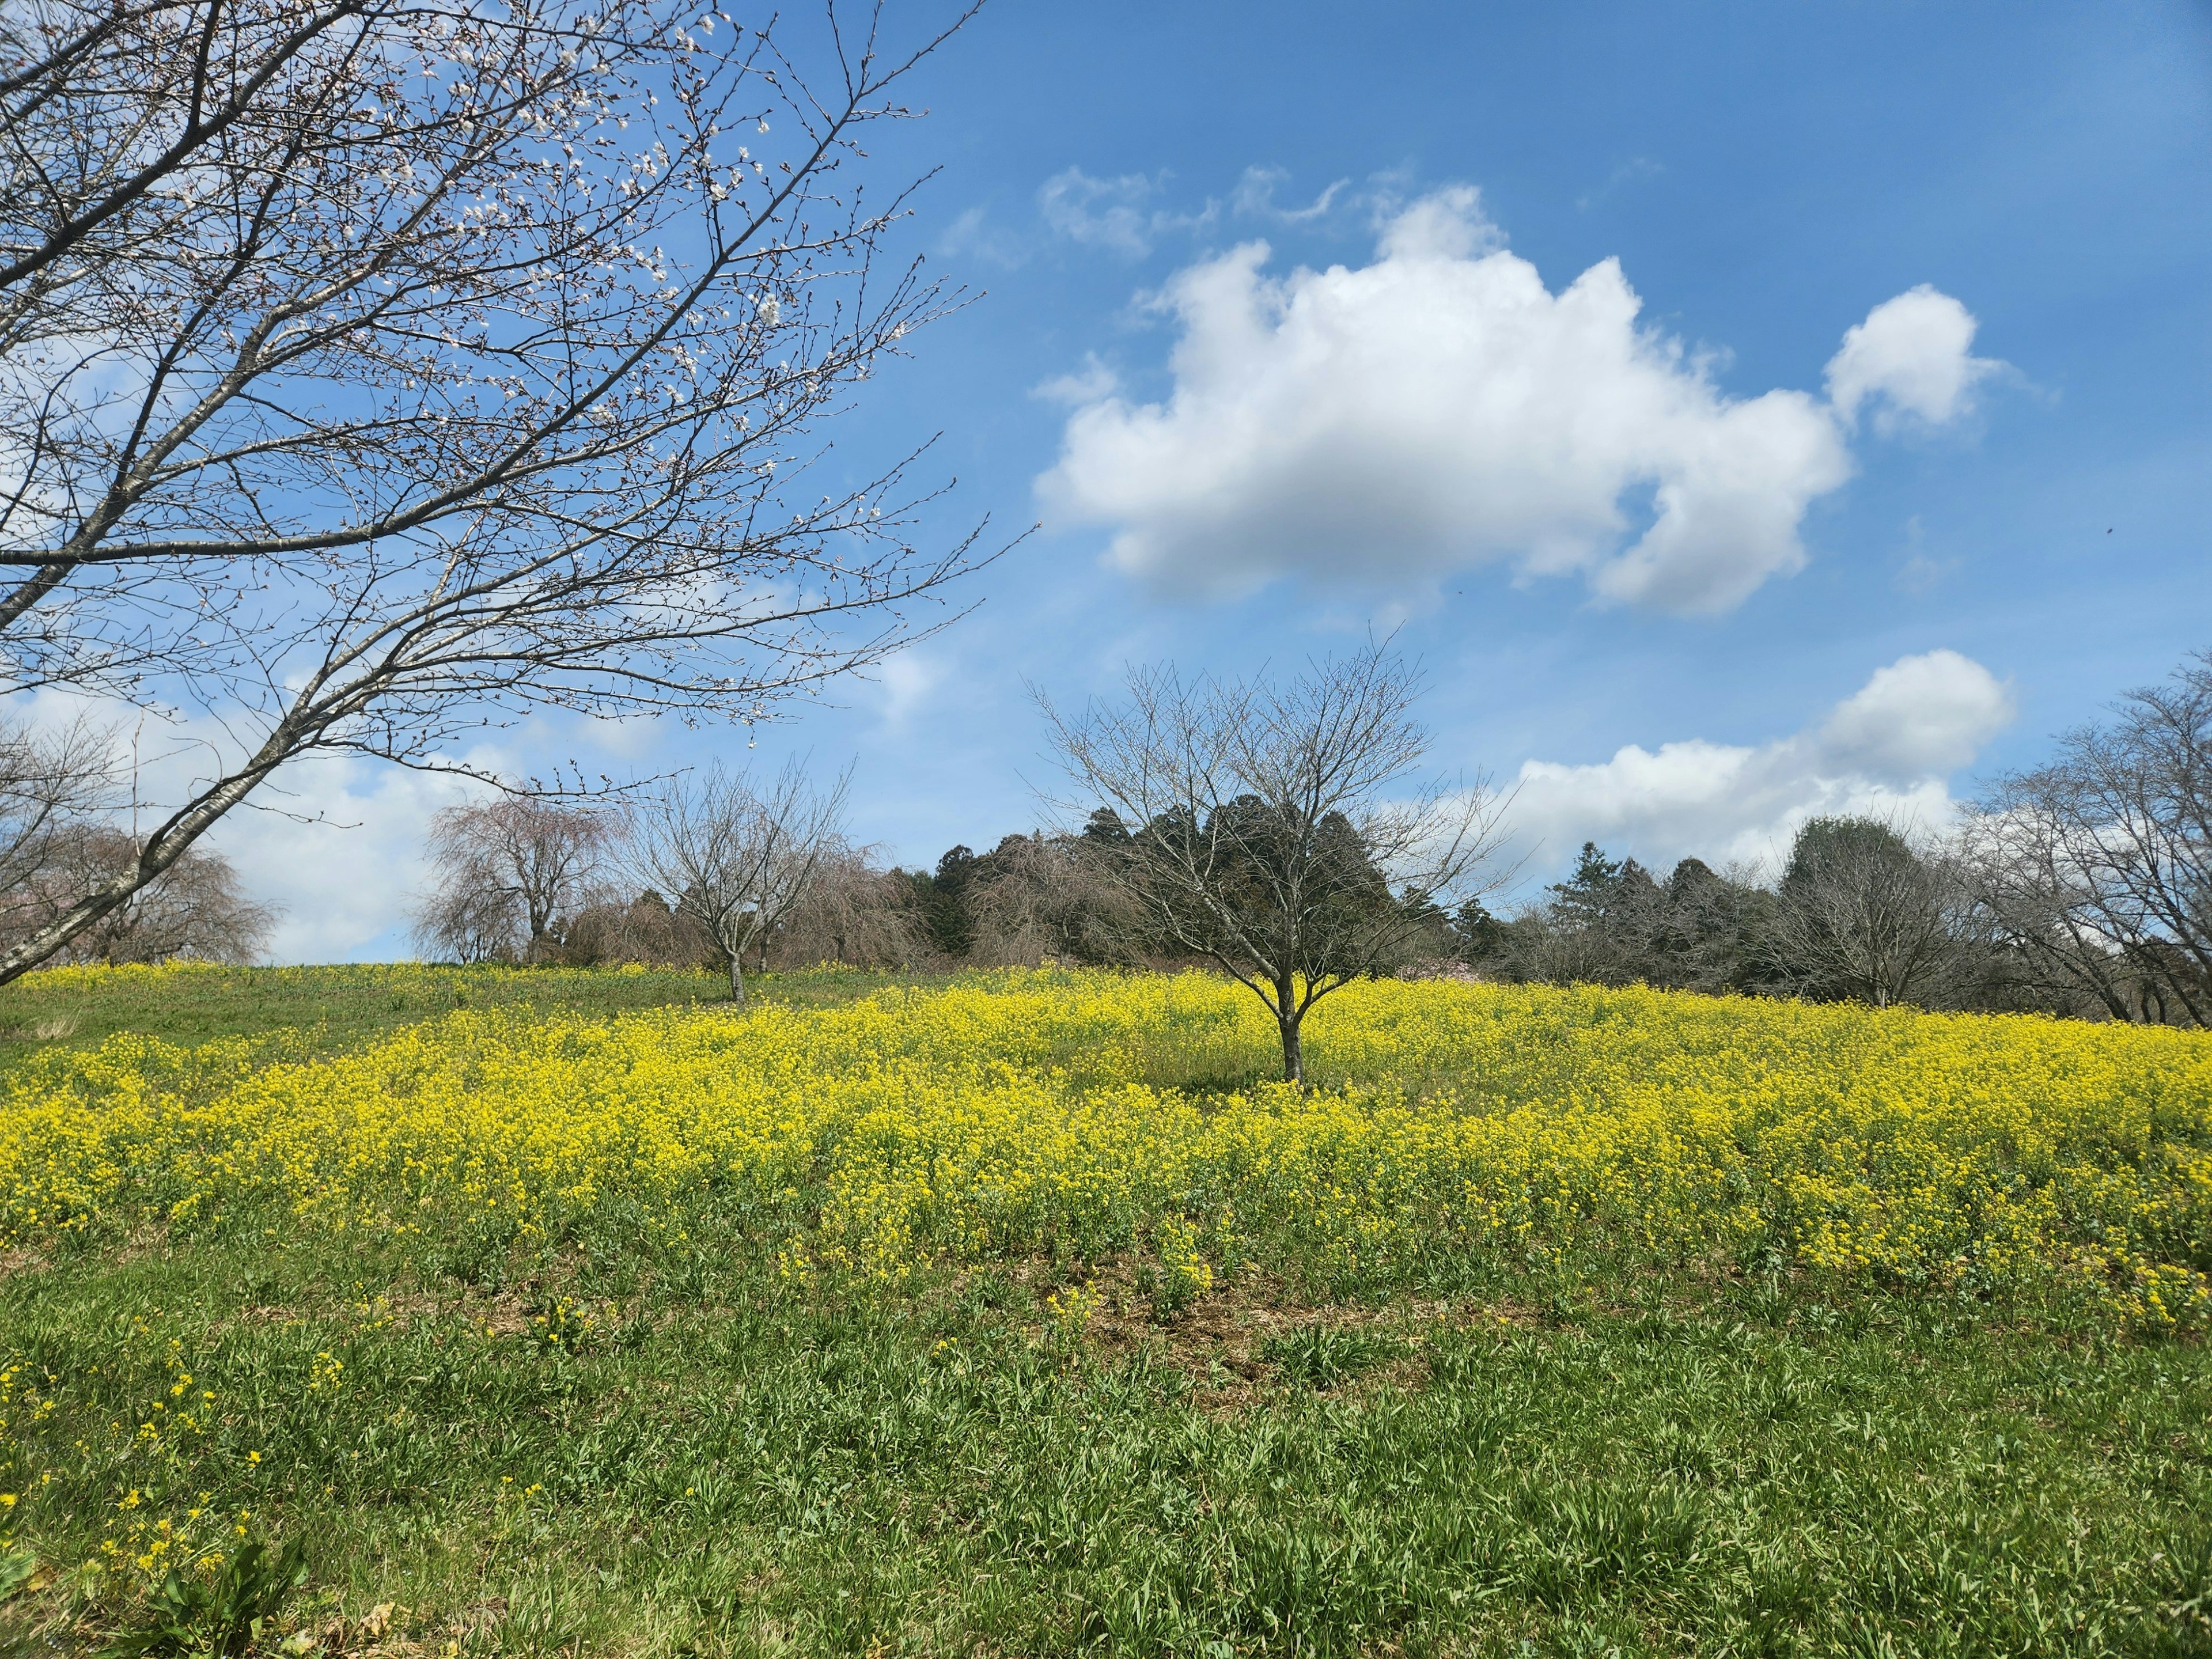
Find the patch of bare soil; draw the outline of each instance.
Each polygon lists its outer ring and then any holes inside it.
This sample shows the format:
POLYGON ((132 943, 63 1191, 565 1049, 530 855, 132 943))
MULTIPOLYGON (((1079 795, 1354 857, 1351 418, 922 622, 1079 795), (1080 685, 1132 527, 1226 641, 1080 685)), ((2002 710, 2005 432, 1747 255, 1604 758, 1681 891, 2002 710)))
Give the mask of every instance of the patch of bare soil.
MULTIPOLYGON (((1182 1372, 1193 1383, 1193 1404, 1212 1413, 1229 1413, 1249 1409, 1281 1384, 1262 1353, 1270 1342, 1313 1325, 1397 1338, 1404 1350, 1319 1393, 1327 1398, 1358 1398, 1377 1392, 1419 1387, 1427 1376, 1426 1343, 1443 1330, 1504 1332, 1543 1322, 1540 1311, 1515 1303, 1413 1299, 1378 1308, 1349 1304, 1316 1305, 1304 1300, 1285 1282, 1255 1269, 1225 1276, 1210 1293, 1171 1316, 1158 1317, 1137 1285, 1137 1263, 1121 1258, 1096 1263, 1074 1282, 1089 1285, 1101 1298, 1085 1330, 1085 1346, 1107 1363, 1152 1363, 1182 1372)), ((1035 1298, 1041 1339, 1049 1328, 1043 1316, 1045 1297, 1068 1283, 1065 1275, 1037 1263, 1018 1266, 1006 1275, 1035 1298)))

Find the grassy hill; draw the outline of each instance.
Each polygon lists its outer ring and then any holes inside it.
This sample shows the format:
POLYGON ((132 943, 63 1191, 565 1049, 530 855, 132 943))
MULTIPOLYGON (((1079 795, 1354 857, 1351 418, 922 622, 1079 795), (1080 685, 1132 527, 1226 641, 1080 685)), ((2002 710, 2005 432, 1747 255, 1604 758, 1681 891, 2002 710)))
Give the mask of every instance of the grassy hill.
POLYGON ((1267 1085, 1272 1031, 1237 989, 1197 977, 988 975, 925 984, 830 972, 771 977, 744 1014, 696 976, 398 968, 52 974, 0 991, 13 1030, 0 1148, 0 1644, 57 1652, 131 1638, 298 1653, 2208 1653, 2212 1643, 2212 1383, 2201 1327, 2212 1247, 2212 1042, 2177 1033, 1620 993, 1358 987, 1316 1015, 1309 1096, 1267 1085))
MULTIPOLYGON (((728 984, 720 974, 670 970, 613 971, 495 966, 440 967, 410 964, 349 964, 270 969, 195 965, 181 968, 67 969, 33 974, 0 988, 0 1068, 40 1051, 90 1048, 120 1031, 190 1045, 223 1036, 258 1036, 283 1030, 311 1032, 317 1045, 334 1051, 455 1010, 526 1005, 542 1010, 612 1014, 651 1007, 726 1002, 728 984)), ((763 976, 750 995, 801 1006, 830 1006, 910 980, 910 976, 824 968, 803 974, 763 976)))

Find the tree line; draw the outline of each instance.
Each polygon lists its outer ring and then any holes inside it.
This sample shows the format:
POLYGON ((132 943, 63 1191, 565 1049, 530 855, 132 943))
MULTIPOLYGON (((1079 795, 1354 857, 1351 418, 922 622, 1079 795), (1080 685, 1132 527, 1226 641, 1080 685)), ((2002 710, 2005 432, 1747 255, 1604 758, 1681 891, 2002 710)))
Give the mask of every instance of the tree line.
POLYGON ((2212 652, 2193 655, 2160 684, 2127 693, 2105 718, 2063 733, 2046 762, 1996 777, 1954 824, 1937 829, 1862 817, 1817 817, 1800 827, 1778 877, 1771 881, 1686 858, 1662 879, 1632 859, 1616 860, 1586 843, 1572 873, 1516 914, 1501 918, 1476 903, 1453 918, 1459 959, 1500 978, 1551 982, 1645 983, 1677 988, 1990 1012, 2021 1011, 2203 1028, 2212 1025, 2212 652))
POLYGON ((1048 963, 1159 967, 1206 963, 1244 982, 1279 1022, 1287 1077, 1301 1075, 1300 1023, 1315 1001, 1360 976, 1443 975, 1556 984, 1589 983, 2206 1026, 2212 1024, 2212 655, 2191 659, 2162 684, 2129 694, 2107 719, 2066 734, 2045 764, 1998 778, 1956 824, 1935 829, 1859 816, 1810 818, 1771 877, 1685 858, 1663 876, 1585 842, 1572 872, 1521 906, 1493 908, 1507 799, 1479 780, 1411 787, 1429 737, 1413 715, 1419 673, 1376 646, 1288 678, 1226 683, 1140 670, 1119 698, 1073 714, 1044 711, 1069 787, 1052 827, 1006 835, 985 853, 956 845, 927 870, 887 866, 845 833, 842 780, 818 791, 793 767, 764 786, 726 772, 614 810, 510 798, 451 810, 433 840, 441 884, 417 919, 425 945, 461 959, 715 964, 743 994, 742 970, 835 963, 927 969, 1048 963))
MULTIPOLYGON (((1419 675, 1382 647, 1279 681, 1184 681, 1164 670, 1133 672, 1121 698, 1047 721, 1069 786, 1050 826, 1005 836, 984 853, 956 845, 926 870, 891 866, 848 834, 843 778, 819 784, 796 763, 769 778, 716 767, 610 801, 509 791, 440 813, 428 846, 434 878, 412 918, 423 951, 449 961, 713 966, 742 998, 746 972, 827 963, 929 969, 1054 963, 1128 966, 1211 965, 1244 981, 1279 1019, 1293 1074, 1300 1020, 1316 999, 1361 975, 1454 974, 1512 981, 1604 984, 2212 1026, 2212 654, 2200 655, 2062 738, 2046 763, 1997 777, 1956 823, 1936 830, 1857 816, 1805 822, 1771 876, 1685 858, 1663 876, 1586 842, 1571 872, 1517 907, 1497 902, 1498 833, 1508 803, 1480 781, 1408 788, 1429 739, 1413 714, 1419 675)), ((133 856, 112 743, 82 723, 52 734, 12 727, 0 739, 0 927, 17 939, 46 926, 86 884, 133 856)), ((274 923, 219 854, 198 846, 66 944, 62 961, 253 960, 274 923)))

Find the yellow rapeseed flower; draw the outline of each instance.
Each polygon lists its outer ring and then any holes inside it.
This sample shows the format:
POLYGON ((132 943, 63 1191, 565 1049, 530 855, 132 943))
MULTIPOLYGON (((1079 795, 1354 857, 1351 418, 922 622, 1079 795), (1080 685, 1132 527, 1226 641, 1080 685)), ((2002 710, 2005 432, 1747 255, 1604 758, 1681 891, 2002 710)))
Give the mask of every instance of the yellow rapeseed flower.
MULTIPOLYGON (((669 1008, 612 1018, 462 1010, 331 1059, 262 1064, 251 1043, 186 1049, 121 1035, 88 1053, 46 1054, 11 1077, 0 1113, 0 1243, 136 1221, 263 1227, 277 1205, 299 1224, 403 1231, 494 1224, 532 1236, 611 1203, 683 1237, 703 1207, 749 1209, 775 1231, 781 1271, 896 1282, 929 1261, 1146 1250, 1176 1295, 1205 1295, 1220 1267, 1278 1251, 1370 1270, 1442 1250, 1489 1250, 1540 1262, 1589 1246, 1652 1257, 1781 1261, 1866 1283, 1991 1291, 2026 1285, 2078 1286, 2125 1323, 2157 1326, 2212 1322, 2212 1039, 2175 1030, 1626 991, 1377 982, 1351 987, 1317 1007, 1306 1036, 1311 1092, 1267 1084, 1207 1093, 1207 1078, 1266 1075, 1273 1027, 1240 988, 1206 977, 1017 972, 826 1010, 669 1008)), ((323 1355, 311 1386, 339 1387, 343 1369, 323 1355)))

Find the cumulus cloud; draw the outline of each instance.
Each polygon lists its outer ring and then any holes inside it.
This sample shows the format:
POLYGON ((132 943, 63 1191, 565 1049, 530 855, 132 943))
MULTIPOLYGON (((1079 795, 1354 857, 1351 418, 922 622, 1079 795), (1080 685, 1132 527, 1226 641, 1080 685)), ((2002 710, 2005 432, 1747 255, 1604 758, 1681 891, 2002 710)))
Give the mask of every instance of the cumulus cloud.
POLYGON ((1954 651, 1939 650, 1903 658, 1875 672, 1863 687, 1803 731, 1759 745, 1729 745, 1695 738, 1666 743, 1653 750, 1629 744, 1602 763, 1577 766, 1531 759, 1517 773, 1510 828, 1533 869, 1549 870, 1586 839, 1638 857, 1662 873, 1680 857, 1695 855, 1712 863, 1769 864, 1785 852, 1798 825, 1814 815, 1857 813, 1940 825, 1955 811, 1948 783, 2014 714, 2010 690, 1984 666, 1954 651))
POLYGON ((380 957, 412 954, 404 934, 410 901, 428 885, 429 872, 422 855, 430 818, 439 808, 481 793, 481 787, 449 775, 428 774, 349 757, 304 759, 277 776, 284 793, 254 797, 269 810, 234 809, 209 836, 209 842, 231 860, 253 896, 282 910, 270 951, 280 963, 346 961, 365 951, 380 957))
MULTIPOLYGON (((1143 404, 1109 392, 1070 414, 1059 463, 1039 480, 1040 496, 1058 522, 1111 526, 1110 562, 1133 575, 1182 592, 1239 593, 1285 574, 1402 586, 1483 562, 1508 561, 1524 579, 1578 574, 1599 599, 1680 612, 1723 611, 1806 560, 1798 530, 1808 506, 1850 476, 1846 428, 1827 400, 1794 389, 1731 398, 1680 343, 1638 325, 1641 302, 1616 260, 1601 261, 1556 295, 1483 215, 1476 191, 1456 185, 1395 209, 1382 225, 1372 263, 1268 276, 1269 246, 1255 240, 1182 270, 1151 301, 1178 325, 1169 398, 1143 404)), ((1905 350, 1884 346, 1887 379, 1841 381, 1937 420, 1959 411, 1904 377, 1905 350)), ((1899 331, 1884 307, 1867 320, 1879 345, 1899 331)))
POLYGON ((1974 387, 2004 366, 1996 360, 1975 358, 1970 349, 1978 325, 1972 313, 1957 300, 1923 283, 1875 307, 1863 322, 1850 328, 1826 371, 1831 402, 1845 421, 1856 420, 1863 407, 1874 403, 1877 426, 1892 426, 1903 416, 1933 426, 1949 422, 1971 411, 1974 387))

